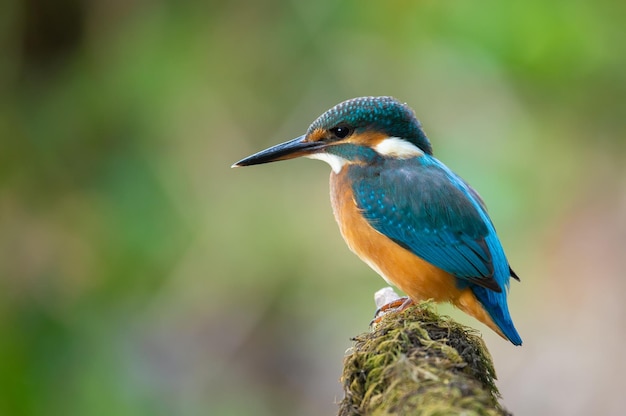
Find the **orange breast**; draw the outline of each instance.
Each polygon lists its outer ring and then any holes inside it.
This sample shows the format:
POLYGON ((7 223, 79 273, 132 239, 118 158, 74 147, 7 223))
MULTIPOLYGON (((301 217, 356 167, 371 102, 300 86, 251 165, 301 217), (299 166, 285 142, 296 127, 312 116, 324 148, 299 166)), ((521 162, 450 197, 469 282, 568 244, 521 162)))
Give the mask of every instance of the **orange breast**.
POLYGON ((347 170, 345 167, 339 174, 331 173, 330 183, 332 208, 342 235, 350 249, 389 283, 395 285, 415 301, 430 299, 440 302, 450 302, 465 312, 481 321, 498 333, 502 334, 469 288, 459 289, 456 285, 456 278, 449 273, 427 262, 399 245, 373 228, 361 214, 353 197, 353 191, 347 179, 347 170))

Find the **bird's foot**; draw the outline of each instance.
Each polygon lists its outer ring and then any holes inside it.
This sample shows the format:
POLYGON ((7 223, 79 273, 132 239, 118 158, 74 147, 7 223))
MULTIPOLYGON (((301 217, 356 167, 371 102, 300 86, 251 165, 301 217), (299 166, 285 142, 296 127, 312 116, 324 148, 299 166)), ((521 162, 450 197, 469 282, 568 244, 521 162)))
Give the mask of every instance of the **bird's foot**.
POLYGON ((405 296, 396 299, 383 305, 376 310, 374 318, 370 323, 370 326, 373 326, 379 323, 383 316, 389 313, 396 313, 400 312, 413 305, 414 301, 410 298, 405 296))

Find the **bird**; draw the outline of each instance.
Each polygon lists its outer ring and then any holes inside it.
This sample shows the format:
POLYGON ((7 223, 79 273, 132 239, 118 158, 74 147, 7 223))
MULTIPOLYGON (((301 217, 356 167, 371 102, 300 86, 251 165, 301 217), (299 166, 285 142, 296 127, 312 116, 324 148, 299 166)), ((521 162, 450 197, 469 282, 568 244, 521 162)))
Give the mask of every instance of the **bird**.
POLYGON ((330 191, 332 209, 344 240, 352 251, 387 282, 407 293, 409 304, 430 299, 438 303, 448 302, 481 322, 514 345, 522 345, 522 340, 512 321, 507 301, 510 278, 520 280, 510 266, 483 199, 469 184, 433 156, 432 146, 414 112, 408 105, 390 96, 353 98, 335 105, 313 121, 304 135, 258 152, 235 163, 231 167, 242 167, 302 157, 324 161, 331 166, 330 191))

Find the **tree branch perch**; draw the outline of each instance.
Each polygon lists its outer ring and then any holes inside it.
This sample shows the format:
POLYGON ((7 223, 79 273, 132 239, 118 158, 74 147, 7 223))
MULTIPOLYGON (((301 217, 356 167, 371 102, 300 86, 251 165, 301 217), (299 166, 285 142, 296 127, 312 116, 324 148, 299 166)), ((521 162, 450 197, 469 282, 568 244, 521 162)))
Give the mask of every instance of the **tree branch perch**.
POLYGON ((498 402, 500 396, 494 381, 496 377, 491 358, 482 339, 475 330, 456 323, 449 318, 437 315, 433 310, 433 302, 423 302, 398 313, 391 313, 384 316, 371 332, 362 334, 354 338, 355 344, 345 357, 342 381, 345 396, 340 404, 339 416, 370 415, 511 415, 498 402))

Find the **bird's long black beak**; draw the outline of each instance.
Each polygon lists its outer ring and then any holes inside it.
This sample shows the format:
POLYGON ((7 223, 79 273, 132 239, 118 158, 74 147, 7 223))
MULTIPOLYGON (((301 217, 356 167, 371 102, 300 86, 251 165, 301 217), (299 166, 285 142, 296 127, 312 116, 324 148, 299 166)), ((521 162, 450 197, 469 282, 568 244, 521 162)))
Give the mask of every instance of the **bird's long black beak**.
POLYGON ((241 160, 232 165, 232 167, 238 167, 262 164, 277 161, 290 159, 311 154, 324 147, 324 143, 318 142, 317 141, 311 142, 305 141, 305 136, 304 135, 294 139, 271 147, 256 153, 241 160))

